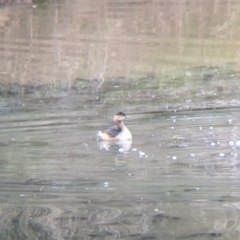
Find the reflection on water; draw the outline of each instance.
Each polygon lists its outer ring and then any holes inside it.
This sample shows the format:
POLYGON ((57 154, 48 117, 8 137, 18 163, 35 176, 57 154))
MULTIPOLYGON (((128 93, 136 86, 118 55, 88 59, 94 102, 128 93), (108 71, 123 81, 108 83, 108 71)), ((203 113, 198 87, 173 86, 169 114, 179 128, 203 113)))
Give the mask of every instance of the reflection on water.
MULTIPOLYGON (((164 0, 140 1, 84 1, 80 0, 58 1, 41 1, 18 1, 26 4, 8 4, 0 10, 0 83, 12 83, 38 85, 43 85, 49 83, 53 84, 55 89, 62 88, 67 89, 75 84, 76 79, 83 79, 98 80, 99 88, 107 80, 125 77, 136 79, 144 77, 162 77, 168 75, 173 78, 177 77, 188 68, 199 66, 221 66, 230 62, 239 62, 238 40, 239 36, 239 4, 229 1, 227 7, 225 1, 212 1, 201 4, 196 0, 190 1, 179 1, 171 2, 164 0)), ((206 76, 206 80, 212 78, 206 76)), ((238 65, 233 68, 238 69, 238 65)))
POLYGON ((0 234, 2 239, 167 239, 239 239, 239 215, 240 137, 238 48, 239 4, 231 1, 200 2, 196 1, 187 2, 151 1, 34 1, 34 5, 27 1, 16 1, 20 4, 2 4, 0 10, 0 117, 0 172, 0 189, 1 217, 0 234), (96 133, 111 122, 112 114, 123 110, 130 118, 127 124, 133 135, 133 141, 113 143, 96 141, 96 133), (45 83, 53 83, 50 87, 45 83))
POLYGON ((112 148, 112 151, 116 151, 120 153, 126 153, 130 150, 132 142, 132 140, 128 140, 126 141, 98 141, 99 150, 100 149, 105 149, 103 150, 110 151, 112 148))

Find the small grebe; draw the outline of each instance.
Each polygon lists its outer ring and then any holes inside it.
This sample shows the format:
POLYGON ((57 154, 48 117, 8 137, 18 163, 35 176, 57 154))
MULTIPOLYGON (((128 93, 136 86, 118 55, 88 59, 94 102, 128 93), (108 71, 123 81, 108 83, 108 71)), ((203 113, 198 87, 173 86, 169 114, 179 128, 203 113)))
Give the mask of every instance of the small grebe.
POLYGON ((131 140, 132 138, 131 132, 129 130, 124 124, 123 121, 125 119, 126 115, 122 112, 118 112, 114 117, 114 121, 116 124, 116 126, 111 127, 103 131, 99 132, 97 137, 98 137, 99 140, 108 141, 112 141, 116 140, 120 141, 127 140, 131 140))

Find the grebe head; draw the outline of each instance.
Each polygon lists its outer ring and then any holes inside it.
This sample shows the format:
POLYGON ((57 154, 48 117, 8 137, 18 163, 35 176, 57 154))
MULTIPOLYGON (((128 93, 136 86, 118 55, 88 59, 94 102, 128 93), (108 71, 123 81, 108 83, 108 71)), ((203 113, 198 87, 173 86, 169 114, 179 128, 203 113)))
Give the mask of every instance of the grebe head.
POLYGON ((115 122, 120 122, 124 120, 126 116, 123 112, 117 112, 119 113, 115 114, 114 119, 115 122))

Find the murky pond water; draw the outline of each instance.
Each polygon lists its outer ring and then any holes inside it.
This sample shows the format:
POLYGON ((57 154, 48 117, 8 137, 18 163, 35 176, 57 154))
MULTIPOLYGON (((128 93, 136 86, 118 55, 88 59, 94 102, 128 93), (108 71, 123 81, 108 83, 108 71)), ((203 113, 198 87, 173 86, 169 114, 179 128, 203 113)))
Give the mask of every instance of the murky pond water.
POLYGON ((0 78, 1 82, 0 101, 0 187, 1 217, 0 234, 2 239, 203 239, 239 239, 240 209, 239 181, 240 177, 240 121, 239 106, 240 102, 239 83, 238 21, 240 7, 238 3, 219 1, 213 3, 181 1, 177 2, 157 1, 96 1, 86 2, 80 1, 40 1, 33 4, 29 1, 18 1, 14 5, 0 0, 2 14, 0 18, 0 78), (95 141, 97 132, 113 124, 112 117, 117 111, 124 111, 128 116, 125 122, 133 134, 132 142, 113 144, 95 141))

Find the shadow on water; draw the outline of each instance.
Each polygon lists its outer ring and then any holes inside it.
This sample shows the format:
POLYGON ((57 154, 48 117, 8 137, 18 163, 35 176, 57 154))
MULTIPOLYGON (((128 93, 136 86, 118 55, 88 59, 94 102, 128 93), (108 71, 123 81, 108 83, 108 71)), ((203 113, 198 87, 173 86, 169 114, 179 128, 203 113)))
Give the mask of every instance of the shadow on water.
POLYGON ((235 4, 225 12, 223 4, 205 4, 201 4, 193 3, 175 4, 164 1, 98 2, 84 3, 80 1, 38 1, 30 4, 19 1, 17 5, 10 3, 0 9, 0 39, 2 44, 0 48, 0 130, 0 189, 1 217, 0 234, 2 239, 144 239, 239 239, 239 181, 240 171, 239 152, 240 148, 239 81, 239 65, 234 56, 239 55, 235 48, 238 30, 234 24, 239 15, 239 6, 235 4), (133 135, 132 142, 113 143, 96 141, 96 132, 112 125, 112 115, 120 111, 127 113, 126 123, 133 135), (196 24, 196 8, 201 24, 196 24), (198 55, 199 51, 204 56, 199 61, 198 55), (221 25, 224 17, 230 20, 221 25), (211 11, 219 17, 208 15, 211 11), (192 27, 191 22, 199 27, 192 27))

